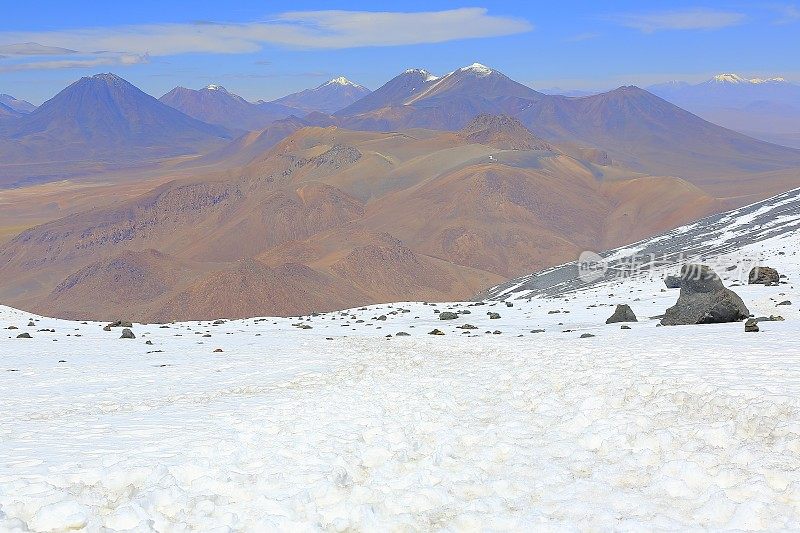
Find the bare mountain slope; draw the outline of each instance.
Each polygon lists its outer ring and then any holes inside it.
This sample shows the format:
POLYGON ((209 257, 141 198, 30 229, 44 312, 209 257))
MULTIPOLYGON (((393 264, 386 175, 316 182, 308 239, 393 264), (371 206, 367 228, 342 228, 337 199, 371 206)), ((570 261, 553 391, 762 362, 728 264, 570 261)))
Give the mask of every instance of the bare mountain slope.
MULTIPOLYGON (((594 267, 600 266, 600 260, 605 262, 604 269, 582 270, 590 276, 580 276, 581 266, 577 261, 571 261, 551 268, 512 279, 489 289, 480 295, 481 298, 506 299, 528 298, 539 296, 567 295, 572 292, 603 284, 624 275, 654 276, 658 279, 679 272, 681 264, 688 262, 713 261, 726 254, 740 254, 725 260, 724 266, 735 273, 739 281, 746 280, 751 266, 756 266, 761 260, 751 246, 767 241, 772 241, 773 250, 792 246, 791 239, 787 239, 786 246, 780 246, 782 239, 796 234, 800 227, 800 187, 741 208, 708 216, 695 222, 619 248, 600 252, 594 267)), ((784 251, 779 251, 777 255, 786 255, 784 251)))

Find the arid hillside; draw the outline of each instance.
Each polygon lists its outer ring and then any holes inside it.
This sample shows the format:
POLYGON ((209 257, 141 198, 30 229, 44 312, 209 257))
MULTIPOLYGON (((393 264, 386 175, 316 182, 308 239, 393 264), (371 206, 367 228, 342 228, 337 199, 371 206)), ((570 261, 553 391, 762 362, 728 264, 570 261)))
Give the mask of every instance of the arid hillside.
POLYGON ((345 130, 337 127, 305 127, 262 152, 253 151, 259 135, 240 139, 202 172, 166 183, 129 200, 96 209, 89 209, 28 229, 0 248, 0 298, 8 303, 54 315, 82 318, 122 317, 151 321, 278 314, 289 315, 402 299, 462 299, 504 279, 573 259, 584 249, 600 250, 641 238, 724 208, 726 204, 680 178, 644 175, 614 164, 603 156, 543 141, 511 117, 482 115, 458 132, 424 130, 384 133, 345 130))

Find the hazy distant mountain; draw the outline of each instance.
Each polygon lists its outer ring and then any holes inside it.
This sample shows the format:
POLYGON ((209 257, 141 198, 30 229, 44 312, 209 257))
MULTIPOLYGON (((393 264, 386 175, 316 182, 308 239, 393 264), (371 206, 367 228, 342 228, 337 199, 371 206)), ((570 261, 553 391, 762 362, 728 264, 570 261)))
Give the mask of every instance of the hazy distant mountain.
POLYGON ((177 87, 161 97, 160 101, 192 117, 207 123, 221 125, 232 130, 258 130, 263 128, 273 121, 285 118, 294 114, 303 114, 302 111, 278 104, 260 103, 252 103, 218 85, 210 85, 202 89, 196 90, 181 87, 177 87))
POLYGON ((22 114, 29 113, 35 110, 36 106, 26 101, 17 99, 10 95, 4 94, 0 94, 0 104, 4 105, 12 110, 22 114))
POLYGON ((784 103, 800 107, 800 85, 792 83, 780 77, 768 78, 745 78, 735 74, 720 74, 707 81, 696 84, 691 84, 684 82, 671 82, 659 84, 648 87, 649 91, 678 105, 687 107, 712 105, 716 107, 742 107, 757 101, 767 101, 784 103))
POLYGON ((352 104, 370 93, 370 90, 343 77, 337 77, 313 89, 308 89, 282 97, 271 103, 278 104, 304 110, 308 112, 317 111, 330 114, 340 110, 352 104))
POLYGON ((698 84, 691 84, 684 82, 671 82, 652 86, 648 88, 651 92, 714 123, 769 141, 785 142, 790 145, 800 148, 800 85, 788 81, 781 77, 765 78, 747 78, 734 74, 720 74, 709 80, 698 84))
POLYGON ((559 87, 547 87, 545 88, 537 88, 538 91, 549 95, 557 95, 575 97, 589 96, 601 93, 607 91, 598 89, 596 90, 567 89, 559 87))
MULTIPOLYGON (((204 151, 221 144, 232 136, 222 127, 207 124, 192 118, 160 102, 114 74, 99 74, 91 77, 85 77, 69 86, 31 113, 0 123, 0 161, 11 166, 3 168, 0 174, 0 185, 35 176, 38 181, 47 178, 25 167, 43 162, 81 163, 90 166, 101 164, 124 164, 204 151)), ((67 169, 61 164, 61 176, 67 169)))

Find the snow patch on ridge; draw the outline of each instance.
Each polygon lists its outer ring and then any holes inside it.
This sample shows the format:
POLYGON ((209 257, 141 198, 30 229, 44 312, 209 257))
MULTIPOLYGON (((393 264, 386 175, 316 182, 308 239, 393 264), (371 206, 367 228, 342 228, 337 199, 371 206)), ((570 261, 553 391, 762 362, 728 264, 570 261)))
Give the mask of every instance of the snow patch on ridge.
POLYGON ((428 71, 423 69, 408 69, 404 71, 404 74, 419 74, 423 76, 426 82, 440 79, 439 77, 434 75, 428 71))
POLYGON ((358 88, 362 88, 362 86, 356 83, 355 83, 343 76, 339 76, 330 80, 322 85, 321 87, 323 87, 331 85, 350 86, 358 88))
POLYGON ((474 73, 482 77, 490 75, 494 71, 486 66, 482 64, 478 63, 473 63, 473 64, 459 69, 460 72, 469 72, 474 73))

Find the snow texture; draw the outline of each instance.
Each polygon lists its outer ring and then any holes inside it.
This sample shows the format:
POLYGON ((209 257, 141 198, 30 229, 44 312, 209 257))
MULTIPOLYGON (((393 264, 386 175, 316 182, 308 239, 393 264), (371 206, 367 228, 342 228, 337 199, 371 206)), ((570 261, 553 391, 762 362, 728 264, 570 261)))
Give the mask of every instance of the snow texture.
MULTIPOLYGON (((678 298, 656 277, 608 280, 561 295, 509 301, 384 305, 304 317, 133 326, 136 340, 120 339, 120 327, 104 332, 101 323, 55 320, 0 306, 0 329, 0 531, 324 531, 487 530, 508 531, 795 530, 800 529, 800 301, 796 230, 748 243, 788 278, 779 286, 733 286, 756 316, 783 315, 784 321, 761 321, 759 333, 745 333, 742 323, 657 328, 658 316, 678 298), (604 322, 620 302, 629 304, 640 320, 627 330, 604 322), (439 321, 437 311, 461 312, 456 320, 439 321), (436 327, 445 335, 427 335, 436 327)), ((726 219, 732 228, 744 217, 756 220, 755 208, 726 219)), ((733 271, 722 271, 727 286, 736 285, 733 271)), ((722 262, 737 250, 724 250, 722 262)))

